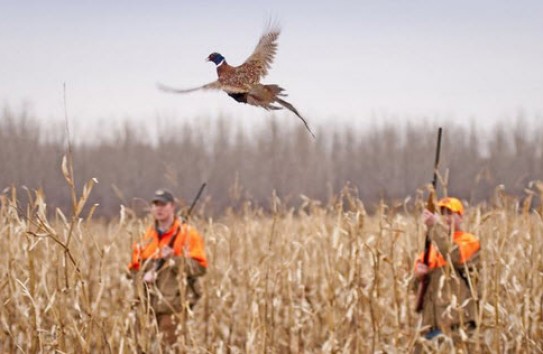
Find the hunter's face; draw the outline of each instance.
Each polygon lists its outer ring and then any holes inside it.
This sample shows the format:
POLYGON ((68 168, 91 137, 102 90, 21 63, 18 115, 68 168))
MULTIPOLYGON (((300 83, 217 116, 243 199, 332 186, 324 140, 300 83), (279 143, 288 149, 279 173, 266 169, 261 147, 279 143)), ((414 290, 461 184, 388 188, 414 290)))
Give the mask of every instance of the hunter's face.
POLYGON ((445 222, 449 227, 454 226, 455 229, 459 231, 460 227, 462 220, 462 216, 456 212, 452 212, 450 209, 442 207, 444 208, 441 208, 441 212, 443 219, 445 222))
POLYGON ((170 218, 174 216, 175 210, 175 208, 174 203, 168 202, 170 203, 159 202, 161 201, 156 201, 152 203, 151 212, 152 214, 155 219, 156 220, 160 222, 169 220, 170 218))

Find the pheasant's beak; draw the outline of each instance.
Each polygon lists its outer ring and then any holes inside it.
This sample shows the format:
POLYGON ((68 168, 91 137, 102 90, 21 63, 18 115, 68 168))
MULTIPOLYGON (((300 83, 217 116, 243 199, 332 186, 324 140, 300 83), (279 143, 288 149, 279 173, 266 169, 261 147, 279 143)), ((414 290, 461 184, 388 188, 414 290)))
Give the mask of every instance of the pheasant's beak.
POLYGON ((211 58, 207 57, 205 58, 205 62, 207 62, 211 60, 209 59, 211 58))

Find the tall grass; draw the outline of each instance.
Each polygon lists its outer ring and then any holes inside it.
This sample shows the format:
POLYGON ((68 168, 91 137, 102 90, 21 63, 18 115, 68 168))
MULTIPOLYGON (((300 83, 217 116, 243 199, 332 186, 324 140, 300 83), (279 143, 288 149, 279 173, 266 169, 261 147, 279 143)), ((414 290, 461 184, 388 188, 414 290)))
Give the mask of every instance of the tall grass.
MULTIPOLYGON (((412 349, 418 338, 418 318, 414 311, 414 294, 411 282, 414 256, 422 249, 424 229, 420 221, 423 198, 395 205, 379 204, 375 214, 368 215, 356 189, 345 188, 326 204, 308 198, 297 208, 290 207, 274 194, 268 212, 247 202, 219 218, 195 218, 194 223, 204 234, 211 267, 204 279, 204 296, 194 311, 187 314, 178 344, 184 352, 199 353, 405 353, 412 349)), ((1 197, 0 218, 0 246, 5 256, 0 259, 0 352, 72 352, 91 353, 161 352, 156 326, 143 303, 136 300, 139 289, 125 274, 132 244, 150 220, 137 217, 130 209, 123 207, 118 218, 108 222, 95 220, 79 207, 88 200, 92 182, 80 196, 71 185, 74 196, 71 214, 65 215, 59 210, 47 214, 46 196, 40 191, 27 191, 32 206, 22 211, 17 202, 23 189, 13 189, 1 197)), ((542 270, 543 226, 542 211, 524 207, 498 188, 492 205, 471 206, 466 216, 466 228, 479 236, 482 243, 481 325, 478 331, 478 345, 482 352, 542 353, 543 332, 542 270)), ((532 197, 539 200, 542 190, 540 184, 534 186, 532 197)), ((68 182, 73 175, 64 169, 68 182)))

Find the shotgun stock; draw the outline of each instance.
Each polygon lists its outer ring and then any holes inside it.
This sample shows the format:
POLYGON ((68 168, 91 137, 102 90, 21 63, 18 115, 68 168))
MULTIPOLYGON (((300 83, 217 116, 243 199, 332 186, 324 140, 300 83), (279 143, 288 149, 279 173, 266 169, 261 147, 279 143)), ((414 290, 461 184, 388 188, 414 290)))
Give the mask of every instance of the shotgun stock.
MULTIPOLYGON (((434 167, 433 177, 432 182, 432 186, 427 203, 427 209, 433 213, 435 212, 436 208, 434 201, 435 194, 437 183, 437 174, 440 156, 441 144, 442 129, 440 126, 438 130, 437 144, 434 167)), ((422 277, 419 284, 417 294, 416 311, 421 312, 423 308, 424 302, 424 298, 427 291, 430 280, 430 276, 431 275, 427 274, 422 277)), ((431 242, 430 235, 430 230, 427 230, 425 238, 423 262, 427 267, 429 264, 429 258, 431 242)))

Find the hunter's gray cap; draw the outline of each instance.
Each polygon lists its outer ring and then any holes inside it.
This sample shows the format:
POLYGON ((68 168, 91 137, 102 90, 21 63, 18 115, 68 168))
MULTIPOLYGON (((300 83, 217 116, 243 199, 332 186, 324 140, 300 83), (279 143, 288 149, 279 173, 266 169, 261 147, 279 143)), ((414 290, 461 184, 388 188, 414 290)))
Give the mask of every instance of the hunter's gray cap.
POLYGON ((174 203, 175 201, 174 197, 172 193, 164 189, 160 189, 155 192, 153 197, 151 201, 153 203, 157 202, 168 203, 174 203))

